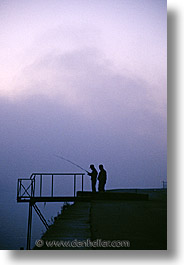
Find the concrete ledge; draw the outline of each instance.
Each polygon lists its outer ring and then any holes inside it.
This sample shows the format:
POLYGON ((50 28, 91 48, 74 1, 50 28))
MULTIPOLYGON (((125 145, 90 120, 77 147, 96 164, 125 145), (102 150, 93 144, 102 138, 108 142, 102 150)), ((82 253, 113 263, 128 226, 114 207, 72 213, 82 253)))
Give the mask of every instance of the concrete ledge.
POLYGON ((128 201, 137 200, 135 201, 142 200, 147 200, 149 199, 149 195, 147 194, 129 193, 120 193, 100 192, 92 193, 94 192, 83 192, 79 191, 78 190, 77 195, 78 200, 82 199, 97 200, 124 200, 128 201))

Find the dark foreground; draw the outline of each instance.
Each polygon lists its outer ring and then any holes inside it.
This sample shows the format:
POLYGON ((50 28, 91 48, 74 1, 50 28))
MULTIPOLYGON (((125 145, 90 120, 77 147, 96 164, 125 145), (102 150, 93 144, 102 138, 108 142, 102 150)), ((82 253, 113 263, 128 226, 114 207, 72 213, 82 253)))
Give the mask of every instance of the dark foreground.
POLYGON ((93 200, 90 202, 77 202, 69 207, 59 216, 55 222, 44 235, 34 248, 36 250, 54 250, 59 249, 72 250, 108 250, 106 249, 115 250, 167 250, 167 209, 166 190, 142 190, 137 193, 145 193, 149 194, 149 200, 93 200))

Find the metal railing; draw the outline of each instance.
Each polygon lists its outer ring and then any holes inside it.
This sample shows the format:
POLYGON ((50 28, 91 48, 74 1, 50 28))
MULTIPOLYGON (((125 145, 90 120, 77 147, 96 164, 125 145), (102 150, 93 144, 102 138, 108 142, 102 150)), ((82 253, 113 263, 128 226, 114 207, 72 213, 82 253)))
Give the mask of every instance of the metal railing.
POLYGON ((21 200, 22 199, 26 199, 34 197, 42 197, 43 185, 44 182, 47 177, 47 182, 49 177, 50 179, 50 192, 45 196, 50 197, 54 197, 54 178, 57 176, 62 177, 64 176, 73 177, 73 196, 76 197, 76 192, 77 178, 81 177, 81 189, 83 192, 84 186, 84 173, 34 173, 29 177, 31 178, 24 178, 18 179, 17 188, 17 199, 21 200))
POLYGON ((162 181, 162 187, 163 189, 167 189, 167 181, 162 181))

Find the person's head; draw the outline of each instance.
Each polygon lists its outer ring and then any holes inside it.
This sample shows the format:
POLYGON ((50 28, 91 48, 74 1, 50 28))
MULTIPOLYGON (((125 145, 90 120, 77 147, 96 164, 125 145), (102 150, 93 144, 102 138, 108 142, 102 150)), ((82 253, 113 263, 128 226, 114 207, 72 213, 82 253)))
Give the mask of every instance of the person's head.
POLYGON ((95 168, 93 164, 91 164, 90 167, 91 171, 92 170, 95 168))
POLYGON ((103 165, 101 163, 99 166, 100 171, 101 170, 103 170, 103 165))

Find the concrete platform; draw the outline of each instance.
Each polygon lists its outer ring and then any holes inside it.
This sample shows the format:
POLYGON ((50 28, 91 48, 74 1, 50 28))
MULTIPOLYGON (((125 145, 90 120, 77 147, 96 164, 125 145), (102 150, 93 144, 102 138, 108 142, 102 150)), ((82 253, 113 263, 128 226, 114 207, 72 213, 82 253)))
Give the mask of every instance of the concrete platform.
POLYGON ((59 248, 57 242, 64 241, 69 241, 71 242, 75 240, 79 240, 81 241, 89 239, 91 237, 90 222, 90 207, 91 207, 90 203, 82 202, 77 202, 64 211, 54 223, 41 239, 42 244, 41 247, 36 246, 35 245, 34 250, 72 250, 76 249, 80 250, 81 248, 79 247, 67 247, 59 246, 59 248), (55 244, 56 241, 56 246, 55 244))
POLYGON ((65 211, 61 215, 44 235, 41 239, 44 243, 43 246, 33 248, 39 250, 46 249, 53 250, 51 249, 74 250, 80 249, 87 250, 167 250, 167 192, 163 190, 151 190, 148 192, 151 198, 148 201, 148 194, 144 194, 146 191, 141 190, 142 194, 137 194, 133 192, 127 194, 127 192, 122 193, 120 192, 110 194, 110 192, 93 194, 89 192, 82 193, 78 192, 78 198, 83 199, 89 197, 89 202, 76 202, 65 211), (112 242, 114 240, 129 241, 131 245, 127 248, 98 247, 79 247, 47 246, 45 241, 58 241, 89 240, 93 241, 99 240, 112 242))
POLYGON ((148 200, 149 198, 148 194, 129 193, 115 192, 117 193, 105 192, 83 192, 79 191, 77 192, 77 196, 79 199, 86 198, 86 199, 89 198, 91 200, 124 200, 129 201, 134 200, 138 201, 139 200, 148 200))
MULTIPOLYGON (((112 240, 128 240, 130 243, 130 247, 125 250, 167 250, 167 207, 166 202, 153 200, 151 201, 99 201, 97 202, 95 201, 91 203, 91 213, 90 217, 91 225, 91 239, 94 240, 98 239, 114 241, 112 240)), ((105 248, 108 249, 113 249, 111 248, 105 248)), ((119 248, 122 249, 126 248, 119 248)))
POLYGON ((22 198, 20 197, 17 198, 17 202, 21 203, 25 203, 31 201, 32 203, 41 202, 89 202, 93 200, 141 200, 148 200, 149 196, 148 194, 128 193, 116 192, 95 192, 97 193, 90 192, 86 192, 78 191, 76 197, 72 196, 52 196, 26 197, 22 198))

